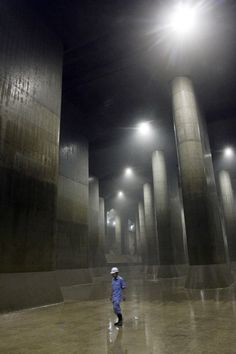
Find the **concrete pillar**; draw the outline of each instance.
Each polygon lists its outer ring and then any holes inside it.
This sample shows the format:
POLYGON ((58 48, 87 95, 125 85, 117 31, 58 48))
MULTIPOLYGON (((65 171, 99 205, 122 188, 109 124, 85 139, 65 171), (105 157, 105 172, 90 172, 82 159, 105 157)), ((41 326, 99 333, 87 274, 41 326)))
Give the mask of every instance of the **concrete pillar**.
POLYGON ((0 253, 0 311, 17 310, 26 307, 38 306, 62 301, 62 295, 55 276, 56 251, 55 246, 55 229, 59 144, 63 49, 61 44, 53 34, 31 11, 29 7, 24 6, 19 2, 0 1, 1 25, 0 80, 0 231, 1 238, 0 253))
POLYGON ((97 177, 90 177, 89 182, 89 263, 92 268, 96 268, 105 265, 105 256, 100 247, 99 236, 99 183, 97 177))
POLYGON ((232 278, 229 266, 227 262, 227 254, 220 216, 212 165, 211 155, 205 156, 206 150, 204 145, 204 141, 208 135, 199 113, 193 87, 189 78, 183 77, 178 77, 173 80, 172 86, 174 117, 177 150, 178 154, 180 174, 182 186, 184 211, 185 215, 187 239, 189 261, 190 265, 185 286, 191 288, 216 288, 229 286, 232 282, 232 278))
POLYGON ((138 257, 138 259, 140 259, 141 253, 141 245, 140 232, 140 228, 139 217, 138 212, 135 219, 135 227, 136 243, 136 253, 138 257))
MULTIPOLYGON (((56 266, 58 270, 84 269, 89 267, 88 260, 88 217, 89 197, 88 174, 88 144, 86 140, 78 135, 78 131, 75 139, 74 132, 64 134, 65 129, 62 129, 61 134, 59 162, 58 194, 57 203, 57 261, 56 266)), ((65 124, 73 119, 70 115, 68 116, 66 107, 63 106, 62 114, 63 118, 62 128, 65 128, 65 124)), ((76 277, 79 282, 78 271, 76 277)), ((67 278, 70 277, 68 273, 67 278)))
POLYGON ((115 250, 116 254, 121 255, 121 218, 117 210, 116 209, 115 224, 115 250))
POLYGON ((99 201, 99 246, 101 250, 101 251, 104 255, 105 258, 105 211, 104 198, 101 198, 100 196, 99 201))
POLYGON ((113 209, 110 210, 106 212, 106 224, 105 222, 106 230, 106 239, 105 243, 106 249, 106 254, 108 254, 114 251, 115 249, 115 227, 113 223, 114 221, 115 223, 116 211, 113 209))
MULTIPOLYGON (((182 218, 183 208, 183 207, 178 196, 175 196, 170 198, 171 218, 171 234, 174 235, 173 240, 174 256, 176 265, 177 264, 185 264, 187 263, 186 259, 187 255, 185 252, 185 248, 186 244, 184 239, 187 235, 184 235, 184 227, 183 223, 185 222, 184 218, 184 214, 182 218)), ((187 247, 186 247, 186 251, 187 251, 187 247)))
POLYGON ((157 253, 156 231, 154 214, 153 195, 152 187, 150 183, 145 183, 143 187, 144 197, 144 205, 145 227, 145 231, 147 243, 147 258, 146 260, 148 265, 157 265, 158 254, 157 253))
POLYGON ((120 215, 121 217, 121 236, 122 234, 121 246, 122 254, 130 254, 129 233, 129 218, 127 214, 127 210, 124 209, 120 215))
POLYGON ((144 264, 147 264, 147 252, 146 235, 145 224, 144 207, 143 202, 139 202, 138 207, 139 224, 140 240, 140 244, 141 252, 140 252, 142 260, 144 264))
POLYGON ((130 238, 130 247, 129 245, 131 255, 134 256, 136 255, 136 236, 135 232, 129 232, 130 238))
POLYGON ((181 275, 186 273, 187 265, 188 261, 187 260, 187 248, 186 241, 185 222, 182 202, 178 193, 178 195, 170 197, 171 220, 171 231, 173 246, 175 264, 177 265, 178 274, 181 275))
POLYGON ((171 235, 171 219, 169 197, 167 176, 165 159, 164 152, 159 150, 160 151, 154 151, 152 157, 152 170, 153 174, 154 196, 154 204, 156 220, 157 234, 157 240, 159 256, 158 270, 157 277, 177 277, 177 271, 175 265, 172 240, 171 235))
POLYGON ((230 260, 234 262, 236 261, 236 210, 235 206, 234 195, 232 186, 231 179, 229 172, 225 170, 219 171, 219 180, 221 199, 223 210, 224 215, 226 232, 228 244, 230 260))

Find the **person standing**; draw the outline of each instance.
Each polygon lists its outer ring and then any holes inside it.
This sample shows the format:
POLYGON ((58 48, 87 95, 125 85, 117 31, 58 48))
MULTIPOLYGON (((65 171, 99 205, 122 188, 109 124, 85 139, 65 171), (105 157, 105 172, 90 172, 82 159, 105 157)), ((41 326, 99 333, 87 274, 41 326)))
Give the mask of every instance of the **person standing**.
POLYGON ((119 271, 117 267, 113 267, 111 270, 110 274, 112 275, 112 286, 111 299, 113 306, 114 313, 118 316, 118 321, 113 325, 118 326, 122 326, 123 324, 123 319, 121 311, 120 303, 122 300, 125 301, 125 296, 123 295, 123 291, 126 287, 126 285, 123 278, 119 275, 119 271))

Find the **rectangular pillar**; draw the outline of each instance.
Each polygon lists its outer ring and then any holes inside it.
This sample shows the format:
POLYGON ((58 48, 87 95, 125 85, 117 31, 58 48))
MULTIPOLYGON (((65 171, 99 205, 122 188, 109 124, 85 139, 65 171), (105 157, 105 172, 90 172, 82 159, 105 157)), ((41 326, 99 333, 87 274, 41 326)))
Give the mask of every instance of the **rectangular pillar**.
POLYGON ((62 301, 61 292, 55 280, 53 271, 55 267, 55 229, 59 140, 62 75, 62 45, 50 31, 32 15, 29 9, 25 10, 21 6, 20 2, 12 5, 10 1, 1 1, 0 7, 1 19, 0 39, 1 43, 0 60, 0 244, 0 272, 5 274, 1 278, 7 286, 1 294, 5 293, 5 300, 1 297, 1 303, 5 303, 6 308, 17 309, 34 305, 62 301), (27 279, 25 288, 20 285, 20 279, 27 279), (48 276, 42 272, 49 272, 48 276), (5 280, 9 276, 9 283, 5 280), (31 284, 28 279, 33 279, 31 284), (24 298, 29 299, 26 303, 24 298))
POLYGON ((78 134, 70 133, 65 134, 67 121, 72 120, 65 106, 63 109, 63 123, 61 132, 60 155, 59 175, 58 184, 57 219, 57 269, 63 270, 68 269, 84 269, 88 268, 88 181, 88 146, 87 141, 78 134))

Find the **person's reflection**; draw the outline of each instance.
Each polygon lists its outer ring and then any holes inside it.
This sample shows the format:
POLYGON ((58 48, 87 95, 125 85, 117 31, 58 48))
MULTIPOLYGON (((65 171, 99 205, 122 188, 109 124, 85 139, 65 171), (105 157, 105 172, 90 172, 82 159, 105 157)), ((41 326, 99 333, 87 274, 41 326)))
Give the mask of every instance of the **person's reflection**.
POLYGON ((118 332, 115 338, 114 337, 114 341, 109 341, 108 339, 108 354, 128 354, 128 350, 123 348, 122 341, 123 334, 123 330, 121 327, 120 329, 116 329, 117 333, 118 332))

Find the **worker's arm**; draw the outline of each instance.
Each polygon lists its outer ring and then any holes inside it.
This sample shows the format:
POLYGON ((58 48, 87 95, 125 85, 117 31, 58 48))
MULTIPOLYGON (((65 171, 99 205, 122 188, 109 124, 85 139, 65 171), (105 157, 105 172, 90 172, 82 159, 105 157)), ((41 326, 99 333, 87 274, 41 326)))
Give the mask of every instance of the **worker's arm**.
POLYGON ((126 301, 126 297, 124 292, 125 288, 126 287, 122 288, 122 295, 123 301, 126 301))
POLYGON ((126 286, 125 282, 122 278, 121 289, 122 287, 122 296, 124 302, 126 299, 125 293, 124 293, 126 286))

